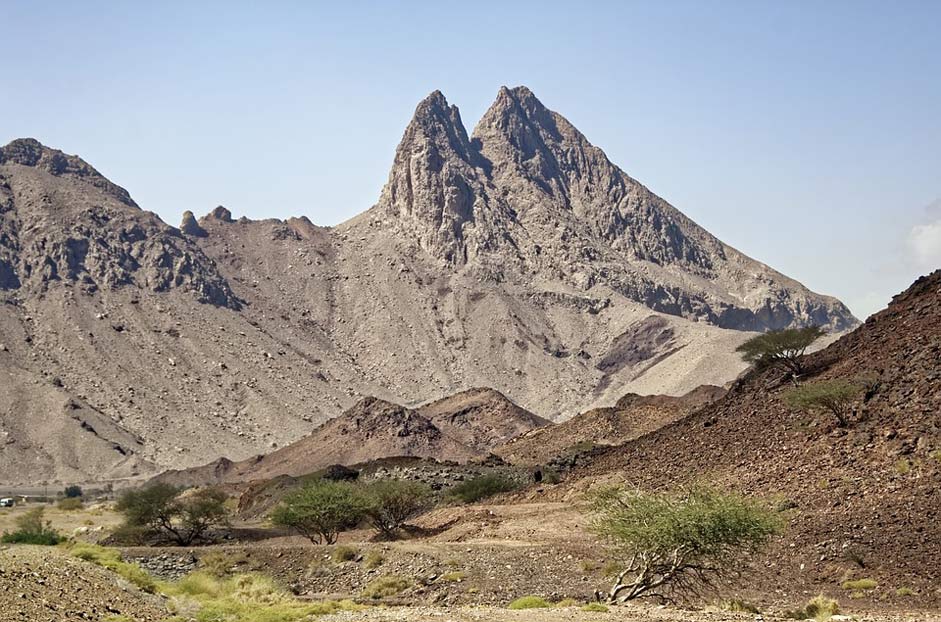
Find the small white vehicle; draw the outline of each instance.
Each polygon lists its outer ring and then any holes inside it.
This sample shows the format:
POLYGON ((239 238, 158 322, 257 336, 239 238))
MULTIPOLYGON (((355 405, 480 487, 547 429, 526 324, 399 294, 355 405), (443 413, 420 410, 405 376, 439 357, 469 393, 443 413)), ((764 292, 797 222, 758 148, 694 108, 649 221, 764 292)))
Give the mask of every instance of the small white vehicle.
POLYGON ((16 504, 15 503, 13 498, 0 498, 0 507, 12 507, 16 504))

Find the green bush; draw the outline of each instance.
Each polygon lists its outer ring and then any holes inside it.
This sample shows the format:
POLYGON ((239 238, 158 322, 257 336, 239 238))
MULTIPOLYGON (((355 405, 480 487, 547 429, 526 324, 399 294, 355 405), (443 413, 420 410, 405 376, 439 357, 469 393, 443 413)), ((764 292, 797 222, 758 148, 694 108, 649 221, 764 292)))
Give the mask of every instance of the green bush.
POLYGON ((326 480, 314 480, 286 497, 272 512, 269 517, 274 524, 292 528, 316 544, 334 544, 340 532, 355 527, 365 518, 369 503, 362 491, 353 484, 326 480))
POLYGON ((198 561, 200 567, 202 571, 212 576, 221 578, 236 573, 238 567, 247 563, 248 559, 244 553, 240 552, 236 553, 215 551, 208 553, 200 557, 198 561))
POLYGON ((857 383, 841 379, 825 380, 796 387, 784 393, 782 397, 789 406, 807 411, 816 411, 820 410, 828 412, 836 418, 839 426, 844 427, 850 424, 849 415, 853 401, 863 393, 864 389, 857 383))
POLYGON ((597 602, 593 602, 585 605, 581 608, 582 611, 591 612, 601 613, 605 613, 609 611, 609 608, 603 604, 597 602))
POLYGON ((227 496, 222 490, 214 487, 201 488, 194 491, 185 491, 170 485, 157 483, 140 489, 127 491, 121 496, 115 508, 125 516, 125 526, 145 530, 168 538, 180 546, 188 546, 200 539, 214 526, 224 524, 228 522, 227 496))
POLYGON ((56 545, 64 539, 58 532, 51 527, 51 523, 44 520, 44 507, 40 507, 29 510, 15 519, 16 529, 12 532, 3 534, 0 538, 1 543, 43 545, 50 546, 56 545))
POLYGON ((495 474, 486 474, 463 482, 451 489, 450 494, 465 503, 473 503, 500 493, 512 491, 520 487, 519 483, 507 477, 495 474))
POLYGON ((75 485, 71 485, 64 488, 63 495, 67 498, 79 498, 83 497, 83 491, 79 486, 75 485))
POLYGON ((875 580, 867 578, 862 579, 845 581, 841 584, 841 588, 845 590, 870 590, 875 588, 879 585, 875 580))
POLYGON ((669 593, 695 592, 712 578, 735 566, 740 554, 754 550, 768 541, 778 530, 781 522, 775 513, 743 498, 702 488, 691 490, 680 495, 654 494, 614 487, 603 490, 594 495, 591 506, 593 514, 591 528, 595 533, 612 543, 624 562, 608 595, 611 602, 651 596, 667 597, 669 593))
POLYGON ((394 539, 399 531, 408 521, 430 508, 433 502, 433 495, 431 489, 422 483, 395 479, 382 479, 369 484, 365 487, 364 492, 367 504, 366 514, 374 527, 388 539, 394 539))
POLYGON ((363 597, 375 600, 396 595, 412 587, 413 583, 409 579, 395 575, 386 575, 377 578, 367 585, 362 594, 363 597))
POLYGON ((553 605, 546 600, 540 597, 531 595, 519 598, 510 603, 506 608, 513 610, 519 610, 541 608, 549 608, 553 605))
POLYGON ((905 597, 913 596, 917 593, 913 589, 906 587, 899 587, 895 592, 896 596, 905 597))
POLYGON ((364 567, 367 569, 374 569, 380 567, 384 562, 384 558, 380 552, 373 550, 367 553, 364 559, 364 567))

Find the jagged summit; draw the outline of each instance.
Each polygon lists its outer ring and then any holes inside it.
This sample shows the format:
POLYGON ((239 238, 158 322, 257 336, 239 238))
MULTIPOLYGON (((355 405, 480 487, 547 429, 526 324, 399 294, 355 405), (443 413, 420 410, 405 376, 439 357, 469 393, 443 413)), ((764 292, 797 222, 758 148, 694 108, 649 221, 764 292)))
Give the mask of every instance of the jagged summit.
POLYGON ((59 150, 48 147, 33 138, 21 138, 12 141, 0 149, 0 165, 9 164, 37 168, 56 176, 66 176, 79 179, 105 192, 130 207, 138 207, 125 189, 113 183, 102 175, 93 167, 79 157, 66 154, 59 150))
POLYGON ((565 118, 545 107, 527 87, 502 88, 469 139, 458 112, 437 90, 421 102, 398 147, 387 184, 378 202, 375 222, 422 248, 429 256, 459 270, 471 270, 494 282, 531 282, 533 278, 558 280, 577 291, 609 289, 658 311, 740 330, 763 330, 816 323, 839 331, 858 323, 846 307, 834 299, 821 296, 726 245, 620 169, 565 118))

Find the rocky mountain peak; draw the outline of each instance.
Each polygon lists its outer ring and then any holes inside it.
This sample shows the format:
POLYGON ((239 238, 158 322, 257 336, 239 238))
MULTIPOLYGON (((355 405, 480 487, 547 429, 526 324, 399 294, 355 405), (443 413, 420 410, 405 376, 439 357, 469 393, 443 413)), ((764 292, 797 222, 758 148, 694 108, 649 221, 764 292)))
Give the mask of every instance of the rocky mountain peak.
POLYGON ((449 105, 440 91, 435 91, 419 103, 398 147, 388 181, 378 203, 381 211, 395 220, 430 254, 451 263, 461 263, 464 259, 465 226, 473 221, 477 212, 485 207, 484 177, 456 106, 449 105))
POLYGON ((77 156, 66 154, 59 150, 47 147, 34 138, 22 138, 14 140, 0 149, 0 165, 11 164, 36 168, 55 176, 64 176, 80 180, 105 192, 130 207, 138 207, 127 191, 113 183, 86 162, 77 156))

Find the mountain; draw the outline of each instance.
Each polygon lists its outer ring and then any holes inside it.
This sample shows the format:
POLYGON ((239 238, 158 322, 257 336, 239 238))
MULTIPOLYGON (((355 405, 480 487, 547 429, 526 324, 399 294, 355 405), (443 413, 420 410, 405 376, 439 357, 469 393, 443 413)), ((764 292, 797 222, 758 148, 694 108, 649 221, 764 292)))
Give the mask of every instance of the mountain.
POLYGON ((473 389, 412 409, 371 397, 363 399, 341 415, 322 424, 310 434, 291 444, 268 454, 237 462, 222 459, 200 467, 163 473, 155 480, 178 485, 243 482, 274 478, 284 475, 298 477, 338 464, 349 466, 384 458, 407 457, 429 458, 441 461, 465 462, 487 458, 494 447, 516 436, 550 423, 511 403, 505 396, 489 389, 473 389))
POLYGON ((781 395, 792 386, 777 369, 754 370, 734 385, 723 399, 637 439, 601 452, 572 475, 573 487, 581 489, 593 481, 625 480, 639 488, 671 488, 695 482, 706 482, 776 501, 779 506, 789 508, 787 530, 768 553, 754 560, 769 585, 811 590, 863 575, 885 586, 905 585, 920 593, 931 594, 941 570, 935 547, 941 540, 941 524, 936 517, 941 503, 941 302, 941 274, 939 270, 917 281, 859 328, 822 350, 808 355, 802 384, 837 379, 864 383, 868 390, 855 401, 850 426, 839 428, 834 417, 824 412, 809 414, 788 408, 781 395))
POLYGON ((187 212, 179 228, 168 226, 84 161, 26 138, 0 149, 0 375, 12 379, 0 408, 0 459, 11 466, 0 473, 1 484, 143 477, 167 468, 187 468, 221 456, 237 461, 290 444, 367 396, 413 407, 473 387, 491 387, 532 413, 557 422, 590 407, 611 405, 626 392, 681 395, 702 384, 723 385, 745 369, 734 349, 752 330, 817 323, 839 331, 857 323, 845 308, 723 245, 614 166, 563 118, 547 110, 525 88, 505 89, 469 137, 456 110, 437 92, 420 103, 397 149, 388 182, 374 207, 335 228, 319 227, 305 218, 253 221, 235 217, 221 205, 199 219, 187 212), (42 426, 61 419, 54 435, 42 426))

